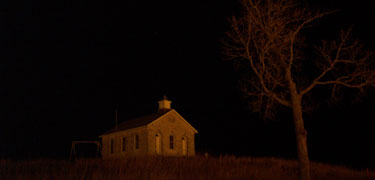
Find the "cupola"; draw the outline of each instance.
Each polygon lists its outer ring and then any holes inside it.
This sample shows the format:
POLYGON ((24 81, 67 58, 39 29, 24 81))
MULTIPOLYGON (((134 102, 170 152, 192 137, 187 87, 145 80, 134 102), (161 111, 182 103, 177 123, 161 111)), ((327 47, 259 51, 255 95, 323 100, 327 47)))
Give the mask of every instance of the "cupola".
POLYGON ((171 101, 169 101, 166 97, 165 95, 162 100, 158 101, 159 107, 158 112, 168 110, 172 109, 171 108, 171 101))

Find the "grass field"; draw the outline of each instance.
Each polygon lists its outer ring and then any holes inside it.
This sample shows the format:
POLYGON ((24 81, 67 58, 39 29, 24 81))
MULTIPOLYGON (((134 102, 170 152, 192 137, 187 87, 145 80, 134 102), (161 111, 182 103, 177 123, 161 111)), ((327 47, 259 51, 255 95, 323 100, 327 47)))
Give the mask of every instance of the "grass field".
MULTIPOLYGON (((161 157, 136 157, 117 160, 85 159, 72 162, 63 160, 32 160, 26 161, 0 160, 0 180, 23 180, 28 179, 47 180, 54 179, 58 180, 62 179, 85 180, 102 180, 109 179, 113 180, 124 179, 150 179, 154 180, 165 179, 187 179, 191 180, 208 179, 232 179, 241 180, 245 179, 254 180, 292 180, 297 179, 298 175, 297 162, 292 160, 288 160, 272 158, 258 158, 244 157, 238 158, 230 156, 226 157, 195 157, 191 158, 161 157)), ((335 166, 319 163, 311 163, 312 180, 331 180, 335 179, 350 180, 366 180, 375 179, 375 171, 364 171, 353 170, 345 167, 335 166)))

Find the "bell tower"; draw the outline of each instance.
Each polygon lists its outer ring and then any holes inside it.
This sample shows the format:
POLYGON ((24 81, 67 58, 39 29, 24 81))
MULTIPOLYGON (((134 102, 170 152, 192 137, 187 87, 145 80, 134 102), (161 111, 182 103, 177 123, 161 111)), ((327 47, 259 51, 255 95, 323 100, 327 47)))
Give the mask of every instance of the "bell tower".
POLYGON ((159 107, 158 112, 167 111, 171 109, 171 101, 169 101, 166 97, 165 95, 162 100, 158 101, 159 107))

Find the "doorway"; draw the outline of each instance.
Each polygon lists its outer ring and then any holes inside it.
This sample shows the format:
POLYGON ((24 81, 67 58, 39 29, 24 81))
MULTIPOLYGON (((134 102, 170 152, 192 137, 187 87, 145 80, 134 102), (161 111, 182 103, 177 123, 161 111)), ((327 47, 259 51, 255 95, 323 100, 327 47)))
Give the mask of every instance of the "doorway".
POLYGON ((183 156, 187 156, 187 141, 185 137, 182 137, 182 152, 183 156))
POLYGON ((156 154, 159 155, 161 154, 161 136, 159 133, 155 135, 155 144, 156 154))

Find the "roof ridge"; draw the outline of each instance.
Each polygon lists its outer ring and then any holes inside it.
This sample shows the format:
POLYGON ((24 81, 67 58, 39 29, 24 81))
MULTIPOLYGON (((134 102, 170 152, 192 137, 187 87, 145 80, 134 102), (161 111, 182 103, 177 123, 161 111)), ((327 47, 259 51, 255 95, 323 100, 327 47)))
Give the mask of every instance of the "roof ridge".
POLYGON ((145 126, 161 117, 162 116, 173 110, 174 109, 170 109, 166 111, 159 112, 152 114, 141 116, 137 118, 130 119, 122 122, 117 125, 117 129, 114 127, 104 133, 104 134, 102 135, 120 131, 121 131, 138 127, 145 126))

